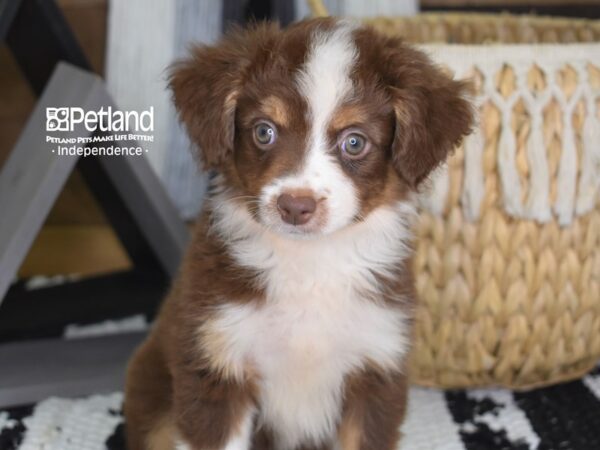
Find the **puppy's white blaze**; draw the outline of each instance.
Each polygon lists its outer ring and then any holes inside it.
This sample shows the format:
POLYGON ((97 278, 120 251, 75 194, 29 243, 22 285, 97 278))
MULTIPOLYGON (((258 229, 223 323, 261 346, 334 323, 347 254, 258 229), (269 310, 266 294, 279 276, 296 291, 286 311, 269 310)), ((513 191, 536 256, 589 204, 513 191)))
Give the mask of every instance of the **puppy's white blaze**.
POLYGON ((296 80, 301 93, 308 99, 311 115, 316 129, 324 127, 335 109, 339 104, 352 90, 352 82, 349 76, 357 57, 357 50, 352 36, 355 26, 347 22, 343 22, 332 30, 325 31, 317 30, 313 36, 310 50, 306 61, 296 80))
POLYGON ((286 189, 307 188, 313 190, 317 198, 326 198, 328 213, 326 222, 320 231, 327 233, 338 229, 348 224, 359 211, 358 201, 353 183, 343 172, 330 153, 326 133, 328 124, 338 106, 351 95, 353 86, 350 75, 357 57, 357 51, 352 36, 354 26, 348 22, 343 22, 335 28, 327 31, 319 30, 313 35, 310 49, 305 63, 299 72, 296 81, 299 91, 307 100, 310 124, 306 158, 299 173, 277 180, 263 189, 261 199, 265 204, 286 189))

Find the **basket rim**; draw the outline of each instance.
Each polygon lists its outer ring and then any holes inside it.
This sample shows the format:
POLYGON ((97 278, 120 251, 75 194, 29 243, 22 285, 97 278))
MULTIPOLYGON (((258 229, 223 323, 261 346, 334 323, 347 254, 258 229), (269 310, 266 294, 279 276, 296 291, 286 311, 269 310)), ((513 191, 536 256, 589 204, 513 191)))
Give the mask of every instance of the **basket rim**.
POLYGON ((357 19, 369 22, 381 20, 385 21, 402 19, 407 21, 432 20, 443 20, 449 22, 460 22, 466 20, 488 20, 493 22, 497 22, 503 20, 509 20, 515 22, 556 25, 567 25, 571 26, 575 24, 593 26, 600 29, 600 19, 576 18, 557 16, 550 16, 522 15, 503 12, 501 13, 459 12, 421 12, 413 16, 377 16, 365 18, 354 17, 357 19))
MULTIPOLYGON (((475 20, 480 21, 484 19, 497 22, 501 19, 508 19, 513 21, 534 22, 537 24, 568 25, 586 25, 595 27, 600 29, 600 19, 579 18, 575 18, 560 16, 556 16, 524 14, 518 14, 506 12, 495 13, 491 12, 469 12, 461 11, 457 12, 433 11, 427 12, 419 12, 415 15, 411 16, 377 16, 364 18, 356 17, 353 18, 367 22, 386 20, 396 20, 401 19, 405 20, 424 19, 437 20, 442 19, 452 22, 457 22, 467 20, 475 20)), ((324 3, 323 0, 305 0, 308 6, 312 17, 324 17, 331 16, 324 3)))
MULTIPOLYGON (((600 39, 599 41, 589 42, 549 43, 545 42, 525 43, 516 43, 488 42, 477 44, 449 43, 439 42, 431 42, 409 43, 410 46, 432 51, 449 49, 453 52, 463 52, 475 54, 484 50, 486 53, 490 51, 506 54, 506 58, 512 61, 525 59, 527 62, 532 58, 546 58, 551 57, 560 58, 564 61, 579 59, 590 59, 590 52, 600 50, 600 39), (550 50, 553 54, 549 54, 550 50)), ((443 59, 448 59, 453 55, 445 55, 438 55, 443 59)))
POLYGON ((583 29, 592 31, 594 38, 588 41, 552 42, 546 42, 542 40, 537 40, 533 42, 503 42, 492 39, 476 43, 442 42, 435 40, 427 42, 411 42, 412 45, 446 46, 452 48, 471 48, 484 47, 491 48, 506 47, 512 49, 528 47, 534 47, 544 51, 549 48, 556 48, 557 46, 573 48, 588 45, 590 49, 595 45, 600 43, 600 19, 571 18, 508 14, 510 13, 450 13, 429 12, 418 14, 414 16, 380 16, 364 18, 350 17, 351 21, 358 21, 366 26, 376 28, 380 25, 397 23, 404 24, 408 27, 445 24, 451 27, 476 25, 480 27, 501 27, 505 26, 522 27, 535 27, 537 33, 554 30, 560 33, 568 29, 579 31, 583 29))

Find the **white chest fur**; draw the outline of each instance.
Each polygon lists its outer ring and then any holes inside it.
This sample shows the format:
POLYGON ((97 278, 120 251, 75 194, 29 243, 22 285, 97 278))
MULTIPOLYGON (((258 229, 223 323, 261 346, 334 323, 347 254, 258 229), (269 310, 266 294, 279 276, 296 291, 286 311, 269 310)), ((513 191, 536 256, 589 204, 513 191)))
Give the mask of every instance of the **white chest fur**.
POLYGON ((408 235, 397 211, 385 209, 370 220, 356 226, 360 229, 321 241, 290 241, 263 234, 256 235, 246 230, 245 240, 237 240, 230 248, 237 262, 261 271, 266 292, 266 301, 243 304, 225 303, 203 333, 218 336, 220 364, 235 376, 242 376, 249 367, 258 374, 260 395, 258 408, 261 420, 276 432, 280 449, 291 449, 301 442, 319 442, 332 437, 340 416, 345 376, 371 362, 388 369, 397 369, 408 348, 408 332, 403 311, 374 300, 379 292, 379 286, 373 272, 384 274, 406 257, 405 242, 408 235))
POLYGON ((261 306, 251 305, 226 305, 214 325, 218 328, 228 343, 227 363, 238 367, 237 372, 252 366, 259 376, 260 400, 259 410, 262 419, 277 432, 281 441, 279 448, 292 448, 296 443, 308 439, 319 441, 331 435, 339 417, 344 376, 370 360, 388 368, 396 368, 407 348, 403 315, 354 296, 347 297, 343 284, 339 286, 314 286, 314 289, 303 291, 301 296, 292 293, 284 299, 261 306))

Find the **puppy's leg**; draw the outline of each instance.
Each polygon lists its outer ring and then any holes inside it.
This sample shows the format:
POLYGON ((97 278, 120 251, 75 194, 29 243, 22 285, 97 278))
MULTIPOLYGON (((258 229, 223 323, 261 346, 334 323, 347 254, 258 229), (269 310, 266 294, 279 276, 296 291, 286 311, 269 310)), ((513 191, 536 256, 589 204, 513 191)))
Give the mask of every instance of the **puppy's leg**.
POLYGON ((128 367, 125 393, 124 412, 126 420, 126 431, 129 450, 172 450, 174 438, 173 432, 174 428, 170 412, 170 394, 171 378, 166 367, 163 357, 155 340, 151 336, 136 352, 128 367))
POLYGON ((241 422, 236 433, 230 437, 224 449, 225 450, 250 450, 251 446, 252 436, 254 428, 254 408, 249 408, 244 414, 241 422))
POLYGON ((338 434, 338 442, 340 450, 396 450, 400 436, 400 426, 404 418, 406 406, 407 383, 404 375, 398 372, 393 374, 382 375, 374 370, 368 370, 348 380, 343 415, 338 434))
MULTIPOLYGON (((237 431, 232 435, 228 439, 222 450, 251 450, 251 445, 253 430, 254 409, 249 409, 245 414, 237 431)), ((188 444, 182 439, 176 441, 175 450, 194 450, 195 448, 188 444)), ((209 447, 200 447, 204 449, 209 447)))
POLYGON ((226 380, 217 374, 209 371, 191 371, 187 369, 183 369, 175 375, 174 384, 174 411, 178 432, 181 440, 180 444, 182 449, 199 450, 250 450, 254 426, 254 408, 250 386, 230 380, 226 380))

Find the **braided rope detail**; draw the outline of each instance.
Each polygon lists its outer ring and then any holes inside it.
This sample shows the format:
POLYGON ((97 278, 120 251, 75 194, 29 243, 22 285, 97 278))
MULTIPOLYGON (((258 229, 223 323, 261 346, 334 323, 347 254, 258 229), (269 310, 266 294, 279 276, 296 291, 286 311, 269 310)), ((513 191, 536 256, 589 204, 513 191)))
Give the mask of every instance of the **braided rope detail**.
MULTIPOLYGON (((600 99, 600 76, 592 61, 600 61, 600 43, 564 46, 522 46, 518 48, 503 46, 493 46, 486 48, 471 46, 424 46, 434 59, 448 68, 459 78, 478 76, 482 80, 473 101, 480 112, 485 104, 498 110, 501 125, 496 150, 498 172, 500 177, 503 206, 508 214, 518 219, 532 219, 544 224, 556 218, 562 226, 569 225, 575 216, 589 212, 594 206, 600 186, 600 126, 597 103, 600 99), (547 149, 555 136, 560 144, 558 161, 550 161, 547 149), (583 105, 583 122, 575 119, 583 105), (519 161, 519 148, 524 149, 524 153, 519 161)), ((465 177, 462 197, 465 216, 472 220, 479 219, 485 174, 482 164, 482 153, 484 146, 482 127, 491 117, 482 117, 474 133, 466 138, 465 177)))

